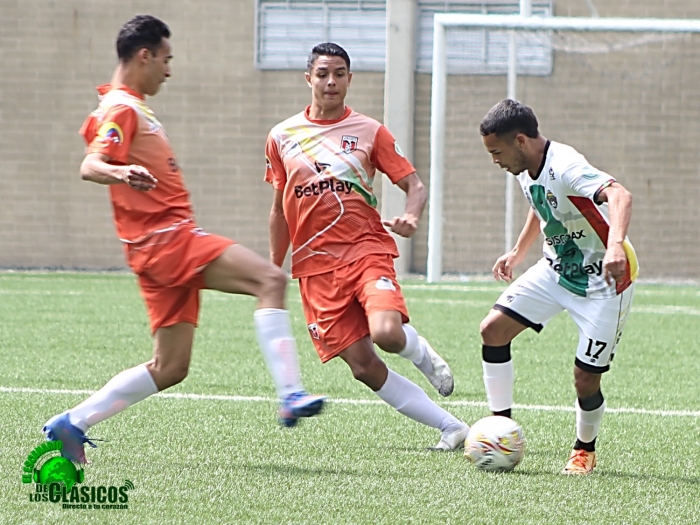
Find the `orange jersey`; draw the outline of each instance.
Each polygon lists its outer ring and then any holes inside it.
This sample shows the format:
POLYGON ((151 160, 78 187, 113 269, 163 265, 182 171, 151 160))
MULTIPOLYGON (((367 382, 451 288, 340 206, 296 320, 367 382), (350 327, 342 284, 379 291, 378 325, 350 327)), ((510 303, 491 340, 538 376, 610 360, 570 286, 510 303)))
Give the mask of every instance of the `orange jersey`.
POLYGON ((133 164, 145 167, 158 181, 156 188, 146 192, 133 189, 125 184, 109 185, 117 231, 121 241, 129 243, 141 241, 157 231, 170 228, 179 223, 194 218, 188 192, 165 131, 153 112, 146 104, 142 96, 124 86, 103 85, 98 88, 100 99, 99 106, 85 121, 80 132, 88 144, 87 153, 101 153, 111 158, 114 163, 128 165, 133 164))
POLYGON ((315 121, 308 118, 308 109, 275 126, 268 136, 266 147, 267 168, 265 180, 284 193, 284 212, 289 228, 292 246, 291 270, 294 278, 320 274, 344 266, 370 254, 387 254, 397 258, 398 252, 392 236, 386 231, 376 208, 377 200, 372 190, 376 169, 384 172, 393 183, 416 171, 402 153, 388 129, 375 120, 347 108, 340 119, 332 121, 315 121))

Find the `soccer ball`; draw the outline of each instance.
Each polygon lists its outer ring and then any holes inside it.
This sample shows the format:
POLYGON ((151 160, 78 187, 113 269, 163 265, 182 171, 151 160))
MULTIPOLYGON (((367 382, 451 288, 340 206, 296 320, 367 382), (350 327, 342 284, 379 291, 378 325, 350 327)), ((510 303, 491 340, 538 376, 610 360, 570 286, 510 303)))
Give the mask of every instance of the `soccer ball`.
POLYGON ((509 418, 501 416, 490 416, 478 420, 469 430, 465 443, 465 455, 479 470, 498 472, 511 471, 518 465, 524 456, 525 448, 525 441, 522 429, 516 422, 509 418))

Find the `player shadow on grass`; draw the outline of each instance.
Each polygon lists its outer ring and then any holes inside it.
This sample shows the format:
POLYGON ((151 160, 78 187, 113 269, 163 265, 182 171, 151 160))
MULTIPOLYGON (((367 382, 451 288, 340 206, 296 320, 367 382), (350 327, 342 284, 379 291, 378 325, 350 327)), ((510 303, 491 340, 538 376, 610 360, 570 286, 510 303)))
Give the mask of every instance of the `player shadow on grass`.
POLYGON ((532 469, 519 465, 514 471, 499 473, 484 472, 484 474, 493 475, 526 476, 536 476, 553 477, 553 476, 571 479, 577 479, 614 478, 627 478, 633 480, 655 480, 663 482, 671 482, 684 483, 692 485, 700 484, 700 477, 667 476, 630 473, 615 471, 607 471, 598 466, 590 476, 562 476, 560 472, 554 470, 532 469))
POLYGON ((306 475, 317 476, 325 476, 332 475, 336 476, 353 477, 390 478, 395 477, 389 474, 374 470, 371 472, 347 470, 343 469, 329 468, 325 469, 321 468, 307 468, 295 466, 274 464, 245 464, 240 466, 245 470, 257 471, 269 474, 271 473, 284 474, 292 476, 306 475))
POLYGON ((601 469, 596 469, 595 475, 602 477, 617 478, 623 478, 644 480, 648 480, 650 479, 667 482, 676 482, 685 483, 693 485, 697 485, 700 484, 700 477, 696 476, 692 477, 678 476, 670 476, 650 474, 643 474, 628 472, 612 471, 608 471, 601 469))

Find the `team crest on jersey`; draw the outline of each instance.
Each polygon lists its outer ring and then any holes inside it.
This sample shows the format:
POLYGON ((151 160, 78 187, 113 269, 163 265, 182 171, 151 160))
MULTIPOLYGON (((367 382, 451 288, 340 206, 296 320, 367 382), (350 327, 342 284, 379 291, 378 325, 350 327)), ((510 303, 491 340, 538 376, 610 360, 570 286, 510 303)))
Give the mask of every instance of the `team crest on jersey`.
POLYGON ((307 325, 307 327, 313 339, 318 340, 320 340, 320 336, 317 325, 316 323, 312 323, 307 325))
POLYGON ((117 123, 113 122, 105 122, 100 128, 98 132, 98 136, 101 142, 106 146, 111 143, 119 145, 123 143, 124 137, 123 132, 121 128, 117 123))
POLYGON ((376 288, 380 290, 385 290, 396 291, 396 289, 393 283, 389 278, 382 276, 377 280, 376 284, 376 288))
POLYGON ((196 227, 196 228, 191 229, 191 233, 196 236, 201 237, 209 236, 210 234, 201 228, 200 227, 196 227))
POLYGON ((558 202, 555 195, 549 190, 547 190, 546 197, 547 200, 552 207, 556 209, 558 206, 558 202))
POLYGON ((348 154, 356 150, 358 145, 358 137, 346 135, 343 135, 341 139, 341 147, 344 152, 348 154))

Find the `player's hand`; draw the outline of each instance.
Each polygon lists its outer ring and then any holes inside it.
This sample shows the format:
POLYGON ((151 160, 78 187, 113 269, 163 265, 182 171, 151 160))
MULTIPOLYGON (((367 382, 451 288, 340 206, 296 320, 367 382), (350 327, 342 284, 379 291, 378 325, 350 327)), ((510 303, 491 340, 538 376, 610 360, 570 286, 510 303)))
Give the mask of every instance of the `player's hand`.
POLYGON ((124 167, 121 178, 131 188, 141 191, 148 191, 154 189, 158 181, 155 178, 146 168, 138 165, 130 165, 124 167))
POLYGON ((605 279, 608 284, 611 285, 624 279, 626 273, 627 261, 627 257, 621 243, 614 243, 608 247, 603 260, 603 270, 605 279))
POLYGON ((418 223, 418 218, 409 214, 405 214, 401 217, 395 217, 390 220, 386 220, 382 221, 382 224, 393 232, 403 237, 408 238, 412 236, 417 229, 418 223))
POLYGON ((514 249, 498 258, 492 269, 493 276, 498 281, 503 281, 510 282, 513 278, 513 270, 522 260, 522 258, 515 249, 514 249))

